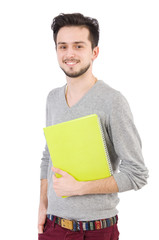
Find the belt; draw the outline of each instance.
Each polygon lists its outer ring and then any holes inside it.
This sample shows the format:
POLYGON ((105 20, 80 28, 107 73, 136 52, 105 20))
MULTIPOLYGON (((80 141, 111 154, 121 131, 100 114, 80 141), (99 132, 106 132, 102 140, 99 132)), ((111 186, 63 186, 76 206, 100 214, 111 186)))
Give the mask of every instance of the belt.
POLYGON ((56 217, 55 222, 55 223, 59 225, 64 228, 74 231, 80 231, 82 225, 83 230, 97 230, 106 228, 112 226, 117 223, 118 217, 117 215, 113 217, 105 219, 98 220, 94 221, 81 221, 69 220, 52 215, 48 214, 47 213, 47 218, 49 218, 52 222, 56 217))

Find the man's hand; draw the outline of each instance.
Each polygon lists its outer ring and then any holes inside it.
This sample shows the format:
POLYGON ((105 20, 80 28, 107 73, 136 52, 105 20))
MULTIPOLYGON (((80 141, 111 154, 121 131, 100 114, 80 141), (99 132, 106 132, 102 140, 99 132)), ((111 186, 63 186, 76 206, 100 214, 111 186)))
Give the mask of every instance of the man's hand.
POLYGON ((38 232, 39 234, 43 233, 44 229, 44 225, 46 220, 46 214, 47 210, 45 209, 43 209, 43 210, 39 208, 38 224, 38 232))
POLYGON ((48 204, 47 193, 47 187, 48 183, 47 179, 42 179, 41 182, 40 198, 39 210, 38 215, 38 233, 43 233, 45 221, 46 221, 47 208, 48 204))
POLYGON ((52 171, 61 175, 63 177, 57 178, 54 174, 53 177, 53 187, 55 192, 58 197, 67 196, 69 196, 80 195, 81 187, 81 186, 80 182, 76 180, 76 179, 66 172, 61 170, 61 169, 56 168, 52 167, 52 171))
POLYGON ((53 177, 53 187, 57 196, 61 197, 64 196, 84 195, 89 194, 106 194, 115 193, 119 191, 117 184, 114 177, 112 176, 105 178, 97 180, 87 181, 78 181, 68 173, 56 168, 52 168, 52 171, 61 175, 63 176, 61 178, 57 178, 54 174, 53 177))

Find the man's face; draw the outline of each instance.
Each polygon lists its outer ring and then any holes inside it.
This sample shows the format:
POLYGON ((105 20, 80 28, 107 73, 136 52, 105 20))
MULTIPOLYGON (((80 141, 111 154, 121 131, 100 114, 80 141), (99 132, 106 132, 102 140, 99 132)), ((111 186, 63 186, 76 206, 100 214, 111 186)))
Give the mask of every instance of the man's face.
POLYGON ((71 27, 64 27, 60 29, 57 35, 57 39, 56 43, 57 47, 57 56, 59 64, 61 68, 65 73, 68 77, 75 78, 80 76, 87 72, 92 66, 93 61, 97 56, 97 47, 92 50, 91 41, 90 43, 89 36, 89 31, 87 28, 83 27, 69 26, 71 27))

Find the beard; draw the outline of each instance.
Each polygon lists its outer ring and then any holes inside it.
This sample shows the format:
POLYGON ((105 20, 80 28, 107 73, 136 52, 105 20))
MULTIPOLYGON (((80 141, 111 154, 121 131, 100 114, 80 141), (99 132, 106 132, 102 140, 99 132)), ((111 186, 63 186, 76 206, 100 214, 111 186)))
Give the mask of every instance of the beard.
POLYGON ((90 63, 85 67, 83 68, 78 71, 72 72, 73 73, 64 70, 62 67, 60 67, 66 75, 67 76, 71 78, 76 78, 82 75, 87 72, 87 71, 90 67, 90 63))

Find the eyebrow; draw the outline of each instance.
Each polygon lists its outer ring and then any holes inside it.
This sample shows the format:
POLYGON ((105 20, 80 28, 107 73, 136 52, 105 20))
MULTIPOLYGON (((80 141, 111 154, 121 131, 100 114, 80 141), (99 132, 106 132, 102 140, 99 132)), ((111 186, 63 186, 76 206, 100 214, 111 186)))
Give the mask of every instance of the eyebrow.
MULTIPOLYGON (((87 44, 83 41, 76 41, 72 43, 75 44, 85 44, 85 45, 87 44)), ((67 42, 58 42, 58 45, 63 44, 67 44, 67 42)))

